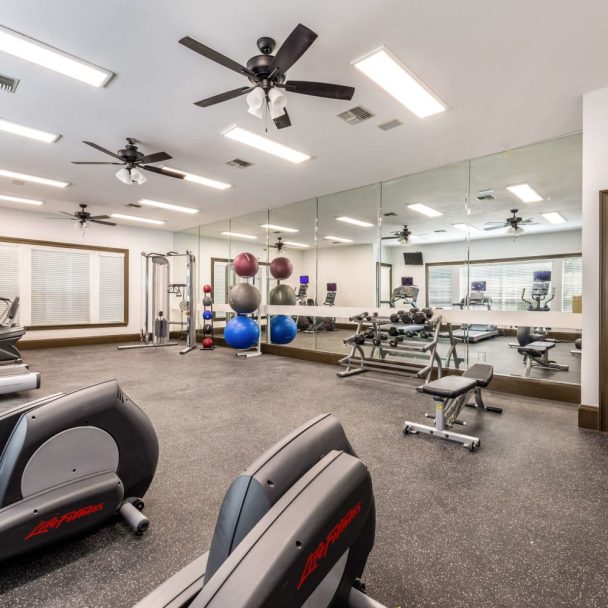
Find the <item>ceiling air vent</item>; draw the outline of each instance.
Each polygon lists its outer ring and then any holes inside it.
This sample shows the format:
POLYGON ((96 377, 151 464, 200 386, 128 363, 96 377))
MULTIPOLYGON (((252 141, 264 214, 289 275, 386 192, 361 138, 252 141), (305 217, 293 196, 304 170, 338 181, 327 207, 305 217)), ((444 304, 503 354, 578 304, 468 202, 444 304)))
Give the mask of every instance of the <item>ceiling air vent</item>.
POLYGON ((397 216, 397 213, 393 212, 387 212, 383 214, 386 217, 393 217, 397 216))
POLYGON ((0 75, 0 90, 5 91, 11 93, 15 93, 17 88, 20 81, 19 79, 14 78, 1 74, 0 75))
POLYGON ((396 119, 394 119, 389 121, 382 124, 378 125, 381 130, 387 131, 402 125, 403 124, 400 120, 396 119))
POLYGON ((135 203, 130 203, 126 204, 126 207, 135 208, 141 208, 142 206, 142 205, 135 203))
POLYGON ((374 115, 368 110, 361 106, 356 106, 337 115, 340 118, 346 122, 351 125, 356 125, 360 123, 373 117, 374 115))
POLYGON ((253 163, 248 162, 238 158, 228 161, 226 164, 230 166, 243 169, 246 168, 250 167, 253 163))
POLYGON ((447 231, 444 229, 439 229, 434 231, 436 233, 444 233, 447 231))
POLYGON ((480 190, 476 196, 476 200, 481 201, 486 201, 495 200, 494 191, 494 189, 487 189, 485 190, 480 190))

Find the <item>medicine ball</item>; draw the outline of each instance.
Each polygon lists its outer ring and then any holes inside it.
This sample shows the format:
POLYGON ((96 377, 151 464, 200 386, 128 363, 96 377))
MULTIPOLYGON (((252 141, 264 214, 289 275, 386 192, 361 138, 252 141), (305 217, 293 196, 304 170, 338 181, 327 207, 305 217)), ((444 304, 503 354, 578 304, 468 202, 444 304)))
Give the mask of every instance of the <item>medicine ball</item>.
POLYGON ((205 296, 202 301, 203 305, 206 306, 211 306, 213 302, 212 303, 212 298, 208 296, 205 296))
POLYGON ((207 284, 203 286, 203 292, 206 293, 210 293, 212 292, 212 288, 211 285, 207 284))

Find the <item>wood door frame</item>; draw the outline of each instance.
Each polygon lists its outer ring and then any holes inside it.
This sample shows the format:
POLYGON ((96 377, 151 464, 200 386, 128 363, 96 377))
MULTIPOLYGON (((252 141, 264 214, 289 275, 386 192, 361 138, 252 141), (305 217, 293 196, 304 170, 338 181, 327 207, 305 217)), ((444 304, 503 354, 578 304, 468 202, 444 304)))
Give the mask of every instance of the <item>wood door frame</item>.
POLYGON ((608 278, 605 274, 608 270, 608 189, 599 192, 600 197, 599 204, 599 317, 598 321, 599 341, 598 396, 598 405, 597 430, 608 432, 608 337, 606 333, 608 329, 608 278))

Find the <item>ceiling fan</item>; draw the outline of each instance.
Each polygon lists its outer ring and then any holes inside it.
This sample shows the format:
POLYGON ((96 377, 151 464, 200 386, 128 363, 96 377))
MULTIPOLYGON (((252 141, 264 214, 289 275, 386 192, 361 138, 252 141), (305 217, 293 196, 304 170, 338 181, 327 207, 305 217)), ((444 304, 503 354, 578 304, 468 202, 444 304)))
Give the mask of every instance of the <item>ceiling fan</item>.
POLYGON ((166 168, 162 168, 155 167, 150 164, 165 161, 173 158, 165 152, 161 152, 145 155, 137 149, 137 140, 133 138, 126 138, 127 144, 124 149, 121 149, 114 153, 92 142, 86 141, 82 142, 86 144, 120 161, 121 162, 114 162, 71 161, 73 164, 88 165, 124 165, 116 174, 117 179, 122 182, 129 185, 135 184, 140 185, 146 182, 147 178, 138 170, 140 169, 180 179, 184 179, 184 175, 166 168))
POLYGON ((413 245, 410 239, 413 236, 407 225, 404 224, 402 230, 391 232, 393 236, 389 236, 381 237, 381 240, 391 240, 398 239, 399 243, 404 246, 409 246, 413 245))
POLYGON ((206 107, 235 98, 247 93, 248 112, 261 119, 267 107, 277 129, 288 127, 292 124, 285 108, 287 100, 285 95, 280 89, 290 92, 320 97, 344 100, 350 100, 354 93, 354 87, 319 82, 286 80, 286 73, 291 67, 308 49, 317 38, 317 34, 300 23, 295 28, 277 51, 276 55, 272 55, 276 45, 275 40, 269 37, 262 37, 257 40, 257 45, 261 54, 250 58, 245 67, 188 36, 181 39, 179 43, 211 60, 248 78, 251 84, 201 100, 194 105, 206 107))
POLYGON ((47 218, 45 219, 58 220, 70 220, 76 222, 75 227, 81 231, 82 236, 85 236, 86 231, 90 224, 93 223, 101 224, 111 226, 116 226, 115 222, 104 221, 111 218, 107 215, 101 215, 93 216, 86 210, 87 206, 86 204, 79 204, 80 210, 76 211, 72 213, 63 211, 58 212, 68 217, 57 217, 47 218))
POLYGON ((533 225, 538 223, 532 218, 523 219, 522 217, 517 216, 518 209, 511 209, 512 216, 507 218, 506 218, 504 222, 486 222, 486 227, 482 229, 486 231, 501 229, 506 227, 510 228, 506 232, 506 234, 517 236, 525 232, 521 225, 533 225))

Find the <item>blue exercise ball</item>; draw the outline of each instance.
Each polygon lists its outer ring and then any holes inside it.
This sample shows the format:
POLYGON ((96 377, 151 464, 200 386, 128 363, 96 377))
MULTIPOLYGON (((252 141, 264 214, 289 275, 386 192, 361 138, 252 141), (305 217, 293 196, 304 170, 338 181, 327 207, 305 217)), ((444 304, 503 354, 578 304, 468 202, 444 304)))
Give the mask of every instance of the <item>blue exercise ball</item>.
POLYGON ((259 328, 256 322, 252 319, 248 317, 239 315, 229 321, 224 330, 224 337, 228 346, 237 349, 247 349, 255 346, 258 342, 260 334, 259 328))
POLYGON ((203 319, 208 320, 212 319, 213 317, 213 312, 208 310, 207 310, 203 312, 203 319))
POLYGON ((294 340, 297 334, 297 324, 290 316, 282 315, 278 315, 271 318, 270 323, 270 332, 271 342, 275 344, 287 344, 294 340))

